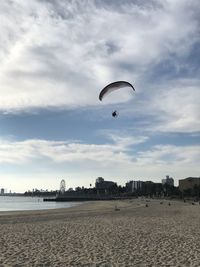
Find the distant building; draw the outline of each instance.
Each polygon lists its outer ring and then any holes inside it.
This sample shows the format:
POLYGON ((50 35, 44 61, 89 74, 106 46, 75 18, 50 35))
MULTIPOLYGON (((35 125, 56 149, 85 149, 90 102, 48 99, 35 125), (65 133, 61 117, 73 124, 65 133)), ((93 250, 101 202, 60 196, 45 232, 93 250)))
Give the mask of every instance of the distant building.
POLYGON ((151 181, 130 181, 126 183, 126 188, 127 192, 132 193, 136 193, 140 195, 152 195, 150 196, 162 195, 163 190, 162 185, 161 183, 155 183, 151 181))
POLYGON ((179 181, 179 189, 182 193, 183 192, 187 190, 193 190, 195 186, 200 186, 200 177, 187 177, 189 178, 181 179, 179 181))
POLYGON ((0 193, 2 195, 4 195, 5 191, 4 187, 3 189, 2 187, 0 193))
POLYGON ((137 192, 142 189, 144 182, 142 181, 134 181, 132 180, 126 183, 126 190, 131 193, 137 192))
POLYGON ((98 177, 96 180, 95 184, 95 188, 98 190, 105 191, 109 190, 115 187, 117 187, 117 184, 115 182, 109 181, 105 181, 102 177, 98 177))
POLYGON ((170 177, 167 175, 165 179, 162 179, 162 183, 163 185, 167 185, 174 186, 174 179, 171 177, 170 177))
POLYGON ((60 193, 63 194, 65 193, 66 187, 65 181, 63 178, 60 183, 60 193))

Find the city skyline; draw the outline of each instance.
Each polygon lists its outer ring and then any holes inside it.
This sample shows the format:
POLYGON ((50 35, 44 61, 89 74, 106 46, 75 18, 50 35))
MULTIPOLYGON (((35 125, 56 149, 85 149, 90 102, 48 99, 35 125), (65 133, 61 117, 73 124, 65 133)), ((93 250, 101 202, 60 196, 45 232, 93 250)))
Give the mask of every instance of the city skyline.
POLYGON ((108 1, 69 1, 31 0, 27 3, 21 0, 0 2, 0 10, 2 17, 1 28, 0 57, 1 64, 0 87, 0 186, 20 193, 36 187, 52 190, 58 186, 61 179, 65 179, 67 187, 74 187, 81 185, 88 187, 97 177, 101 176, 108 180, 115 178, 119 185, 135 177, 142 180, 150 179, 157 183, 167 175, 173 176, 176 186, 179 180, 190 176, 199 177, 200 147, 200 61, 200 39, 199 35, 200 17, 199 1, 173 0, 132 1, 128 0, 108 1), (101 89, 109 83, 118 80, 127 80, 136 88, 134 93, 128 88, 114 92, 101 102, 98 98, 101 89), (114 109, 120 113, 116 119, 111 114, 114 109))
MULTIPOLYGON (((70 187, 66 186, 66 181, 63 179, 61 180, 59 184, 59 188, 53 188, 55 189, 50 191, 64 191, 62 192, 76 190, 77 188, 88 189, 95 188, 97 182, 99 183, 103 182, 116 184, 118 186, 126 187, 128 185, 126 184, 132 183, 132 182, 136 184, 139 183, 139 184, 144 182, 149 183, 149 182, 154 184, 158 183, 160 184, 164 184, 166 183, 175 186, 173 177, 170 177, 169 175, 165 175, 167 176, 160 181, 158 182, 153 181, 150 179, 143 181, 139 179, 127 179, 125 183, 120 185, 117 184, 114 179, 112 179, 112 181, 105 180, 103 177, 98 177, 87 187, 81 186, 83 185, 79 185, 76 187, 70 187)), ((3 193, 7 194, 20 193, 18 192, 13 192, 9 189, 5 188, 1 188, 1 185, 0 187, 0 191, 1 191, 0 195, 5 194, 3 193)), ((36 187, 25 191, 27 192, 31 192, 29 191, 35 192, 33 191, 49 192, 49 190, 44 188, 41 189, 37 187, 36 187)))

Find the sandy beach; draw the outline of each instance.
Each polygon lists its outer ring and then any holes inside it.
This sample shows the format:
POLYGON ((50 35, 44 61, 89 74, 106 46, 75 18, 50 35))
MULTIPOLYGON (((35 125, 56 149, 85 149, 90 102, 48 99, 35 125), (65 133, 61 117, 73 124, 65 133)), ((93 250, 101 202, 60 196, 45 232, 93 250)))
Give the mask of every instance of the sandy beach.
POLYGON ((140 267, 145 266, 196 267, 200 267, 200 204, 192 205, 189 203, 185 203, 178 201, 170 201, 171 206, 167 204, 170 202, 165 199, 161 205, 159 200, 151 200, 147 202, 141 199, 136 200, 97 202, 86 203, 72 208, 55 210, 27 212, 0 212, 0 266, 19 266, 59 266, 63 267, 68 266, 75 266, 79 267, 83 266, 106 267, 117 266, 121 267, 126 266, 136 266, 140 267))

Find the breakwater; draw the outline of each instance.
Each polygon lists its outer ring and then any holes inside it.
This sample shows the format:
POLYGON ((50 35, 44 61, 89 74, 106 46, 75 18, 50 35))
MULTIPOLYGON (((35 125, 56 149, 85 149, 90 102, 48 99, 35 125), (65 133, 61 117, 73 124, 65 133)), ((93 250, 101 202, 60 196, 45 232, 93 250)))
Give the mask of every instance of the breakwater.
POLYGON ((77 202, 87 201, 110 200, 116 200, 127 199, 123 197, 106 196, 57 196, 59 197, 51 198, 44 198, 43 201, 49 201, 64 202, 64 201, 68 202, 72 202, 79 201, 77 202))

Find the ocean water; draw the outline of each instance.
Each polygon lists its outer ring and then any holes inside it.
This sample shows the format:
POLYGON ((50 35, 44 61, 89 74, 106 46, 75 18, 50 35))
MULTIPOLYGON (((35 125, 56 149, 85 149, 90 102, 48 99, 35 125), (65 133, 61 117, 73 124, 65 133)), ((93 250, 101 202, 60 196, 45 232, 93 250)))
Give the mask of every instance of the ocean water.
POLYGON ((12 196, 11 196, 0 196, 0 211, 11 211, 30 210, 42 210, 49 209, 68 208, 77 205, 81 204, 80 203, 72 202, 43 202, 43 198, 35 197, 12 196))

